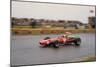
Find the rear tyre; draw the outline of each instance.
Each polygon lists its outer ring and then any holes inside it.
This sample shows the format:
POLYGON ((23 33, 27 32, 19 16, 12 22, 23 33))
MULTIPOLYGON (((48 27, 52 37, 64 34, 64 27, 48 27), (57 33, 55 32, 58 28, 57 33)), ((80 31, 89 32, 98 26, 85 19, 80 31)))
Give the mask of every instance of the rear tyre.
POLYGON ((52 44, 54 48, 59 48, 59 43, 60 42, 56 41, 52 44))
POLYGON ((44 40, 50 39, 50 37, 45 37, 44 40))
POLYGON ((81 39, 79 38, 77 38, 75 42, 75 46, 80 46, 81 43, 81 39))

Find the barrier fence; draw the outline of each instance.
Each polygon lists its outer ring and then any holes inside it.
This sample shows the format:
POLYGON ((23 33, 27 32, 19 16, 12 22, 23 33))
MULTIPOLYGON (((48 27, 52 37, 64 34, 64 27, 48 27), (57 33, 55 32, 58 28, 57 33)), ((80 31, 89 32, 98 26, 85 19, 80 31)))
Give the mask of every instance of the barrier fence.
POLYGON ((79 33, 95 33, 95 29, 75 29, 71 30, 65 29, 11 29, 11 33, 17 35, 33 35, 46 34, 62 34, 66 32, 79 33))

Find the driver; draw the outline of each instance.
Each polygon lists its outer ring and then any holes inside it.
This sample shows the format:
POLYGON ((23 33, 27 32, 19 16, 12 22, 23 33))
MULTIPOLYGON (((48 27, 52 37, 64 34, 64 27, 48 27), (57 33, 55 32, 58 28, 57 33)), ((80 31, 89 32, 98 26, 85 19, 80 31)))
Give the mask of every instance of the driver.
POLYGON ((71 32, 65 32, 65 35, 64 33, 63 37, 68 38, 68 36, 72 34, 71 32))

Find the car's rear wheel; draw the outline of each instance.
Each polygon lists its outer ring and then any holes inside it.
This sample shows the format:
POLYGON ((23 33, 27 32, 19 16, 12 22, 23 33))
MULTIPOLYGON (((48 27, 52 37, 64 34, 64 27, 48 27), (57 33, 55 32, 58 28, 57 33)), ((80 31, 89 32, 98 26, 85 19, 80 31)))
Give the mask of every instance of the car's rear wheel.
POLYGON ((81 43, 81 39, 79 38, 77 38, 75 42, 75 46, 80 46, 81 43))
POLYGON ((55 48, 59 48, 59 42, 58 41, 54 41, 52 44, 53 47, 55 48))
POLYGON ((50 37, 45 37, 44 40, 50 39, 50 37))

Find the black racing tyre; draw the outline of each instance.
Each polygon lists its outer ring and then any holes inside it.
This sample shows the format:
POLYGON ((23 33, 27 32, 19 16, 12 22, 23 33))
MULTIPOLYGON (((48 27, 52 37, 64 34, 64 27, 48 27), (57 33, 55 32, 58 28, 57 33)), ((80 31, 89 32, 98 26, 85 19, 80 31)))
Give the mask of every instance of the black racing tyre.
POLYGON ((50 39, 50 37, 45 37, 44 40, 50 39))
POLYGON ((75 46, 80 46, 81 42, 81 38, 77 38, 75 42, 75 46))
POLYGON ((60 42, 56 41, 54 42, 53 42, 52 46, 55 48, 59 48, 59 43, 60 42))

